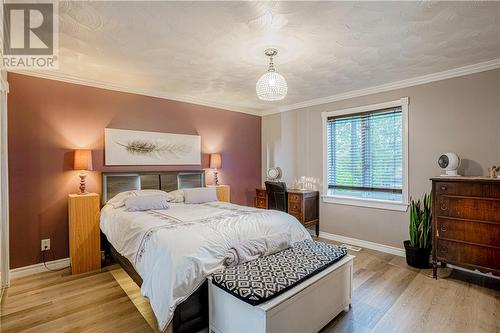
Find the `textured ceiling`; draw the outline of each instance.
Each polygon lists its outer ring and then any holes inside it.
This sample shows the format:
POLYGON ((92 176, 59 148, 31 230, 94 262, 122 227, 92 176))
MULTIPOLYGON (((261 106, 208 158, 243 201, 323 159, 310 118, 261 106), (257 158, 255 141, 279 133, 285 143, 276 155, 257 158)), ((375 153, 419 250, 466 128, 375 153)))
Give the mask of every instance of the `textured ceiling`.
POLYGON ((208 103, 222 104, 234 109, 265 110, 459 67, 500 58, 500 2, 248 2, 60 2, 60 74, 81 79, 100 82, 142 91, 152 91, 180 98, 185 97, 208 103), (255 92, 255 82, 266 70, 268 62, 262 52, 268 47, 276 47, 280 53, 275 59, 276 68, 289 82, 288 96, 281 102, 264 102, 257 99, 255 92))

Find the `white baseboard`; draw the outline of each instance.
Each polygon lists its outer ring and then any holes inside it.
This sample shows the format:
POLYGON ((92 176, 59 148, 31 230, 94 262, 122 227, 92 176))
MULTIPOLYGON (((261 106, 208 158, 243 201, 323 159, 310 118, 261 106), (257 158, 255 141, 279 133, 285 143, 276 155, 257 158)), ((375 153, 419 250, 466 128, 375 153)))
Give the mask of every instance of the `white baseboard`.
POLYGON ((474 270, 468 269, 450 264, 447 264, 447 267, 458 270, 462 271, 479 275, 486 277, 495 279, 500 280, 500 277, 496 276, 491 273, 483 273, 477 270, 474 270))
MULTIPOLYGON (((398 248, 382 244, 372 242, 343 236, 324 232, 319 232, 319 237, 339 242, 371 249, 386 253, 389 253, 398 256, 405 257, 405 250, 398 248)), ((450 264, 446 265, 451 268, 467 272, 476 274, 487 277, 496 279, 500 279, 500 277, 495 276, 490 273, 483 273, 476 270, 472 270, 450 264)))
POLYGON ((386 245, 358 239, 343 236, 329 233, 320 231, 319 237, 339 242, 357 246, 379 251, 381 252, 393 254, 393 255, 405 257, 405 253, 404 249, 394 247, 386 245))
MULTIPOLYGON (((48 272, 48 270, 43 263, 38 263, 40 264, 36 264, 13 269, 10 270, 10 277, 13 278, 22 277, 43 272, 48 272)), ((64 268, 70 266, 70 258, 64 258, 56 260, 47 262, 46 261, 46 265, 51 269, 55 270, 64 268)))

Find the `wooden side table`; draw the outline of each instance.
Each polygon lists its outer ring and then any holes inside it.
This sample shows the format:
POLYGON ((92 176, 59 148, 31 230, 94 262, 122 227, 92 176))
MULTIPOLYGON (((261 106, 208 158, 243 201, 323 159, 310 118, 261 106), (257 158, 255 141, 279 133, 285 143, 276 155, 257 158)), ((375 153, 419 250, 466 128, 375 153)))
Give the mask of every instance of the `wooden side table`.
POLYGON ((70 194, 68 199, 69 219, 69 245, 72 275, 100 269, 101 265, 100 239, 99 216, 99 195, 95 193, 90 193, 84 195, 70 194))
POLYGON ((214 187, 216 188, 217 196, 218 200, 224 202, 230 202, 230 186, 228 185, 209 185, 206 187, 214 187))
POLYGON ((288 197, 288 213, 297 218, 306 228, 310 228, 315 227, 316 236, 319 236, 319 192, 315 191, 301 190, 291 189, 287 191, 288 197))

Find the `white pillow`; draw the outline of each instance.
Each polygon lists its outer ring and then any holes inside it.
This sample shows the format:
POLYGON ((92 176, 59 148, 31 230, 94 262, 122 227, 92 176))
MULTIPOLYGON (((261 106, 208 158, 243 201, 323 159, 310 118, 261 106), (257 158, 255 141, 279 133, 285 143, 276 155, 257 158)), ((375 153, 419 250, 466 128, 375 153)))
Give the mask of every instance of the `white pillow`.
POLYGON ((124 199, 124 203, 128 211, 140 211, 168 209, 169 207, 167 199, 167 196, 163 195, 147 195, 143 196, 134 196, 128 197, 124 199))
POLYGON ((109 200, 108 200, 107 204, 111 205, 114 209, 125 206, 124 200, 129 197, 146 196, 157 195, 161 195, 166 196, 166 201, 170 201, 174 198, 170 194, 164 191, 152 189, 147 190, 134 190, 122 192, 119 193, 109 200))
POLYGON ((186 204, 197 204, 209 202, 217 201, 216 188, 212 187, 202 187, 198 188, 192 188, 184 189, 184 196, 186 204))
POLYGON ((169 201, 175 203, 180 203, 184 202, 184 192, 181 188, 180 190, 175 190, 167 193, 173 198, 169 201))
POLYGON ((135 190, 132 191, 129 191, 121 192, 116 195, 112 198, 107 201, 107 204, 111 205, 114 209, 124 206, 124 199, 135 195, 135 190))

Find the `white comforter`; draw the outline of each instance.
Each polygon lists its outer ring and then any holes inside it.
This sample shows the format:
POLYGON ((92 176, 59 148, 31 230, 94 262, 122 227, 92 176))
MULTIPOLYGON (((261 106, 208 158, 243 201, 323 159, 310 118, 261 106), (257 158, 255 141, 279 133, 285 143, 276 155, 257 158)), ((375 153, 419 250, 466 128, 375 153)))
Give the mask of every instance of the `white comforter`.
POLYGON ((164 330, 171 320, 176 306, 192 294, 214 270, 221 268, 225 253, 233 245, 239 242, 278 232, 288 232, 293 243, 311 238, 309 233, 295 218, 288 214, 272 210, 264 210, 225 203, 215 202, 204 204, 193 205, 183 204, 172 204, 171 209, 142 212, 127 212, 124 207, 116 209, 107 204, 101 211, 101 229, 118 252, 129 260, 143 279, 141 290, 143 296, 147 297, 156 316, 160 330, 164 330))

